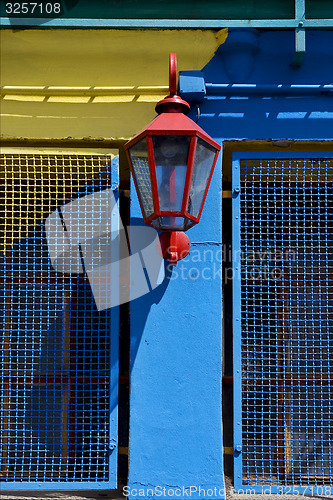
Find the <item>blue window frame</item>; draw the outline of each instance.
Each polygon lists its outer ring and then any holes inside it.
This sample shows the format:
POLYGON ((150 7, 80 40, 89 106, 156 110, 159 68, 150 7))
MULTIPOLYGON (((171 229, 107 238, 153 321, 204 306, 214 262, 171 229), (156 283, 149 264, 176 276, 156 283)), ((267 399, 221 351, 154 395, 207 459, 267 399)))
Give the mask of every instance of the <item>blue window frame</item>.
POLYGON ((233 334, 234 406, 234 473, 236 490, 255 493, 295 493, 315 495, 333 494, 333 286, 333 152, 299 152, 273 153, 259 152, 233 154, 232 208, 233 214, 233 334))
MULTIPOLYGON (((112 192, 117 206, 118 160, 107 155, 79 154, 62 155, 49 153, 38 156, 32 149, 31 154, 1 154, 1 174, 4 178, 0 191, 2 252, 0 262, 1 345, 0 364, 1 402, 0 415, 1 430, 0 451, 0 491, 104 489, 117 488, 118 380, 118 338, 119 316, 117 301, 119 282, 116 265, 112 267, 112 307, 106 307, 107 301, 95 295, 106 293, 102 287, 93 290, 87 277, 84 238, 78 248, 80 265, 75 260, 75 255, 60 254, 58 265, 50 257, 50 241, 47 237, 46 221, 50 214, 56 214, 60 223, 50 234, 53 244, 57 238, 61 244, 64 231, 72 236, 77 219, 72 215, 73 226, 62 225, 60 215, 65 213, 63 209, 80 200, 80 231, 89 239, 89 210, 83 214, 82 208, 89 195, 112 192), (100 300, 105 306, 97 307, 100 300)), ((112 262, 118 261, 119 210, 113 210, 110 220, 112 239, 112 262)), ((95 251, 100 254, 108 246, 96 237, 93 241, 95 251)), ((97 226, 106 221, 94 220, 97 226)), ((102 255, 104 265, 108 256, 102 255)), ((59 253, 66 248, 59 245, 59 253)))

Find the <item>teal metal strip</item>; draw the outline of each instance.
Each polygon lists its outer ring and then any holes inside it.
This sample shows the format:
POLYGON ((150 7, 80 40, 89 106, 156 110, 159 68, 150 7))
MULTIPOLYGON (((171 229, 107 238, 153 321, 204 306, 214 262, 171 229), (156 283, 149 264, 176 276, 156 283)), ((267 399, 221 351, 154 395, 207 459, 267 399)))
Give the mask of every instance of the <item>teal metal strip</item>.
POLYGON ((295 31, 295 54, 293 62, 293 66, 296 67, 300 67, 302 64, 304 59, 306 48, 306 40, 305 29, 303 28, 297 28, 295 31))
POLYGON ((116 304, 111 309, 110 313, 111 317, 110 334, 110 408, 109 431, 109 483, 108 488, 117 489, 118 451, 118 410, 119 388, 119 293, 120 289, 119 268, 120 255, 119 234, 121 229, 121 225, 119 207, 119 156, 116 156, 111 162, 111 188, 117 202, 117 210, 113 211, 111 218, 112 247, 113 259, 112 274, 109 278, 113 284, 111 288, 111 304, 116 304))
POLYGON ((298 26, 295 31, 295 56, 293 62, 293 67, 299 67, 302 65, 305 54, 306 49, 306 45, 304 23, 306 14, 305 13, 306 6, 305 5, 305 0, 295 0, 295 17, 298 22, 298 26))
POLYGON ((232 235, 233 265, 233 345, 234 373, 233 377, 234 381, 233 385, 234 395, 234 484, 236 489, 241 488, 242 484, 242 412, 241 389, 242 380, 241 365, 241 276, 240 233, 240 159, 233 159, 232 166, 232 212, 233 216, 232 235))
MULTIPOLYGON (((168 19, 93 19, 89 18, 85 19, 66 19, 60 18, 56 19, 38 18, 8 18, 2 17, 0 23, 2 28, 24 27, 53 28, 106 28, 129 29, 145 28, 178 29, 182 28, 187 29, 216 29, 237 27, 268 28, 299 28, 299 19, 294 19, 253 20, 233 20, 227 19, 213 20, 207 19, 195 20, 178 19, 180 20, 168 19)), ((315 28, 320 29, 333 27, 333 19, 305 19, 302 28, 315 28)))

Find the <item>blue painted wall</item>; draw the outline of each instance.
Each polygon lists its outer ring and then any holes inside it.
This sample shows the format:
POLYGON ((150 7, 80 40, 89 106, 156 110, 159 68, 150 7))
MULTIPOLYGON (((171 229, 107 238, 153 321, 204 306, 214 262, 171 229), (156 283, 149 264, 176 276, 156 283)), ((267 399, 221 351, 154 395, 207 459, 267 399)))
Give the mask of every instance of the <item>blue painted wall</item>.
MULTIPOLYGON (((307 97, 230 97, 226 98, 210 97, 200 104, 201 113, 199 125, 214 137, 223 140, 241 139, 266 140, 273 139, 318 140, 333 139, 333 93, 331 96, 307 97)), ((241 47, 238 51, 236 43, 231 57, 222 45, 213 58, 203 70, 206 83, 230 83, 309 85, 333 84, 333 31, 315 31, 307 30, 306 35, 306 52, 303 64, 299 69, 292 66, 295 48, 294 31, 276 31, 258 32, 255 50, 252 59, 245 65, 241 47)), ((194 109, 191 118, 197 114, 194 109)))
MULTIPOLYGON (((131 303, 131 391, 129 465, 129 487, 134 490, 132 498, 149 498, 155 496, 161 498, 184 497, 183 487, 192 493, 192 498, 224 498, 221 404, 222 344, 221 243, 221 159, 219 159, 212 181, 212 188, 209 194, 200 226, 188 232, 192 245, 191 253, 172 270, 166 269, 166 277, 161 286, 149 294, 131 303), (213 209, 215 216, 210 217, 213 209)), ((132 198, 132 216, 142 217, 136 197, 132 198)))
MULTIPOLYGON (((218 274, 221 257, 221 202, 222 170, 221 157, 217 164, 200 225, 187 232, 193 245, 189 256, 176 267, 159 288, 131 304, 132 361, 129 460, 129 488, 135 488, 131 498, 173 498, 188 498, 178 488, 187 487, 202 488, 201 492, 192 490, 191 498, 223 498, 221 407, 221 379, 222 317, 221 278, 218 274)), ((245 97, 239 98, 209 97, 199 104, 200 112, 199 125, 218 141, 241 139, 259 140, 280 139, 326 140, 333 138, 333 99, 329 96, 307 97, 245 97)), ((333 82, 333 32, 307 32, 307 49, 303 66, 298 69, 291 66, 294 55, 294 33, 290 31, 259 32, 247 62, 241 50, 248 47, 239 45, 224 52, 223 45, 203 71, 207 82, 216 83, 297 84, 327 84, 333 82)), ((134 190, 132 190, 132 217, 142 217, 134 190)), ((194 105, 190 116, 195 119, 198 113, 194 105)))

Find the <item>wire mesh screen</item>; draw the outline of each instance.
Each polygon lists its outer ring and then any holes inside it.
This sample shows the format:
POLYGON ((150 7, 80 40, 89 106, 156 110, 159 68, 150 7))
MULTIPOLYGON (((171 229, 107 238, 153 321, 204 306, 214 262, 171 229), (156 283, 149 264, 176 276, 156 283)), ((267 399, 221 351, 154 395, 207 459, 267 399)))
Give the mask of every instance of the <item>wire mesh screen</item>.
POLYGON ((288 486, 322 487, 321 492, 333 493, 333 444, 333 174, 333 159, 308 159, 240 160, 240 181, 239 210, 241 282, 240 289, 240 328, 241 386, 242 484, 250 486, 283 486, 285 492, 292 492, 288 486))
POLYGON ((2 333, 0 359, 1 381, 1 407, 0 478, 3 488, 11 482, 89 482, 109 481, 110 392, 110 310, 98 311, 86 276, 69 262, 67 272, 61 272, 51 265, 45 233, 45 219, 64 204, 79 197, 110 187, 109 169, 111 158, 105 155, 1 154, 0 159, 0 248, 0 319, 2 333))

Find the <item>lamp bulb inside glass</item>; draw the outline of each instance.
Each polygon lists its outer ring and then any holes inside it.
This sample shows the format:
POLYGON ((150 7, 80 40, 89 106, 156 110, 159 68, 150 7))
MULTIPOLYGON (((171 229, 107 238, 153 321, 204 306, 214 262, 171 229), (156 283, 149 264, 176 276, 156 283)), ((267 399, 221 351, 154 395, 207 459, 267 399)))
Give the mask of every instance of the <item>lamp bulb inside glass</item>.
POLYGON ((174 158, 177 154, 179 151, 179 145, 177 139, 173 137, 166 137, 162 143, 161 146, 161 152, 164 157, 168 159, 174 158))

